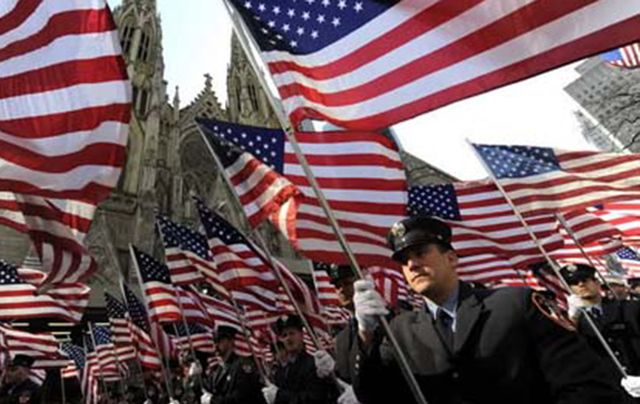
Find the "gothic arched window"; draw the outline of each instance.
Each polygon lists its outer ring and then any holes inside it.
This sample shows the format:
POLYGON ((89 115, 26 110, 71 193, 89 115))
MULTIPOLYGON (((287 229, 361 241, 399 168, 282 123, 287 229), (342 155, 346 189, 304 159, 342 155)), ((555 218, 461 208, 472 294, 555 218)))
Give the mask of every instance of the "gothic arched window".
POLYGON ((256 112, 258 109, 258 98, 256 89, 254 85, 249 83, 248 87, 250 100, 253 108, 256 112))
POLYGON ((142 32, 140 40, 140 45, 138 51, 138 59, 144 62, 148 61, 149 56, 150 52, 150 44, 151 36, 146 30, 142 32))
POLYGON ((133 36, 134 31, 134 27, 127 23, 122 31, 121 40, 121 44, 123 52, 124 55, 128 54, 131 45, 131 41, 133 36))

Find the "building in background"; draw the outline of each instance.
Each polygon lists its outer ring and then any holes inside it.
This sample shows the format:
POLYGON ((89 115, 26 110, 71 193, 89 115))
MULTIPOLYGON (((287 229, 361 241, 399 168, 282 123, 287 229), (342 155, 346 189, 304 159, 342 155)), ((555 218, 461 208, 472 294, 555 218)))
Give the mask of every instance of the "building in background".
POLYGON ((601 150, 612 151, 628 150, 632 152, 640 152, 640 69, 628 69, 611 65, 598 57, 593 57, 580 64, 576 69, 580 77, 565 87, 565 91, 580 105, 583 111, 576 112, 576 116, 581 126, 583 135, 590 143, 601 150))

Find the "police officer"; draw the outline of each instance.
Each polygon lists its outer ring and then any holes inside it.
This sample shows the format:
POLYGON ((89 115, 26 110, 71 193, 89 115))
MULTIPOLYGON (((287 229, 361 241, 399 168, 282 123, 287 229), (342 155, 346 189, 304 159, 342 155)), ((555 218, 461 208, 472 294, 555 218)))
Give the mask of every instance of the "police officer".
MULTIPOLYGON (((391 328, 429 404, 457 403, 582 404, 619 402, 619 393, 609 380, 596 355, 578 335, 553 319, 541 302, 542 296, 523 288, 479 289, 460 281, 456 272, 458 257, 451 244, 451 230, 444 222, 430 217, 414 217, 397 222, 390 231, 389 240, 394 259, 402 265, 403 273, 411 289, 425 297, 426 309, 422 311, 404 312, 391 320, 391 328)), ((360 401, 367 404, 386 390, 393 389, 398 403, 415 402, 400 373, 389 343, 380 331, 378 317, 387 313, 384 302, 369 281, 356 281, 354 303, 359 330, 359 348, 354 361, 354 388, 360 401)))
POLYGON ((0 403, 5 404, 32 404, 40 402, 39 386, 29 379, 30 369, 34 362, 32 357, 18 353, 8 365, 6 369, 0 390, 0 403))
POLYGON ((214 340, 217 352, 223 361, 213 373, 209 382, 209 386, 212 391, 211 394, 204 394, 201 401, 204 404, 245 404, 252 403, 260 404, 265 402, 261 393, 262 384, 255 364, 252 358, 239 357, 234 352, 234 338, 238 331, 234 328, 226 326, 218 326, 214 340))
MULTIPOLYGON (((568 299, 569 315, 574 321, 580 334, 584 336, 593 349, 603 358, 603 363, 609 366, 614 366, 605 349, 584 316, 585 311, 589 313, 597 327, 629 375, 640 375, 640 302, 629 300, 620 300, 613 298, 604 298, 602 287, 595 277, 596 269, 586 264, 573 264, 562 267, 560 273, 570 286, 573 293, 568 299)), ((618 371, 612 367, 610 371, 615 375, 618 371)))
POLYGON ((282 342, 287 355, 287 363, 276 370, 274 382, 263 389, 264 396, 268 404, 329 404, 335 402, 337 395, 337 389, 331 380, 318 377, 313 357, 306 353, 303 338, 303 323, 299 316, 289 315, 278 319, 275 326, 275 331, 282 342))

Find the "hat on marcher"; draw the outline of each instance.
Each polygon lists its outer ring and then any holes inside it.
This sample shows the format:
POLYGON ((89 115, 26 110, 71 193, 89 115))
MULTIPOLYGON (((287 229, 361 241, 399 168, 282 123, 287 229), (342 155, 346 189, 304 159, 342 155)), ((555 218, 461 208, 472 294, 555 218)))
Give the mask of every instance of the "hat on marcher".
POLYGON ((300 317, 296 315, 286 315, 281 317, 276 321, 275 326, 275 332, 279 335, 283 333, 287 329, 292 328, 297 329, 301 331, 303 330, 303 323, 300 317))
POLYGON ((350 265, 345 265, 331 264, 329 267, 328 274, 330 278, 330 282, 335 285, 341 280, 355 277, 354 273, 350 265))
POLYGON ((595 275, 596 269, 588 265, 584 264, 570 264, 561 268, 560 272, 562 276, 569 285, 578 283, 585 280, 590 279, 595 279, 595 275))
POLYGON ((449 226, 439 219, 429 216, 416 216, 397 221, 391 228, 388 235, 388 243, 393 252, 391 258, 397 261, 402 261, 402 253, 410 247, 426 244, 436 243, 445 246, 446 248, 453 249, 451 245, 452 232, 449 226))
POLYGON ((219 326, 216 330, 214 340, 214 342, 218 342, 224 339, 233 339, 238 332, 236 328, 228 326, 219 326))
POLYGON ((21 354, 16 354, 11 361, 10 366, 20 366, 24 367, 31 368, 31 367, 35 361, 36 360, 32 357, 27 355, 21 354))

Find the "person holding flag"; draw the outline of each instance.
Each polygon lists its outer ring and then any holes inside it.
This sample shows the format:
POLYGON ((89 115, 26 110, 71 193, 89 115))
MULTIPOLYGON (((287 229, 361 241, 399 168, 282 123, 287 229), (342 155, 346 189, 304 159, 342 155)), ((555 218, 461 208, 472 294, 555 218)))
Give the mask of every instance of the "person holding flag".
MULTIPOLYGON (((401 313, 391 321, 391 329, 401 348, 406 353, 411 368, 429 404, 441 404, 457 402, 472 403, 540 403, 587 404, 619 403, 621 398, 596 354, 578 335, 545 311, 543 296, 528 289, 520 288, 479 289, 459 280, 456 270, 458 257, 451 244, 451 229, 441 220, 426 216, 418 216, 399 221, 391 229, 388 239, 393 252, 392 258, 401 264, 404 276, 412 289, 423 296, 427 306, 426 310, 401 313)), ((388 342, 380 331, 379 318, 389 313, 385 303, 370 281, 360 280, 355 283, 354 307, 358 325, 358 349, 353 350, 353 385, 359 401, 364 404, 373 402, 393 385, 397 403, 413 403, 413 396, 403 382, 388 342)))
POLYGON ((5 404, 31 404, 40 402, 40 387, 29 378, 31 367, 34 362, 34 358, 30 356, 22 354, 16 354, 6 368, 0 389, 0 403, 5 404))

